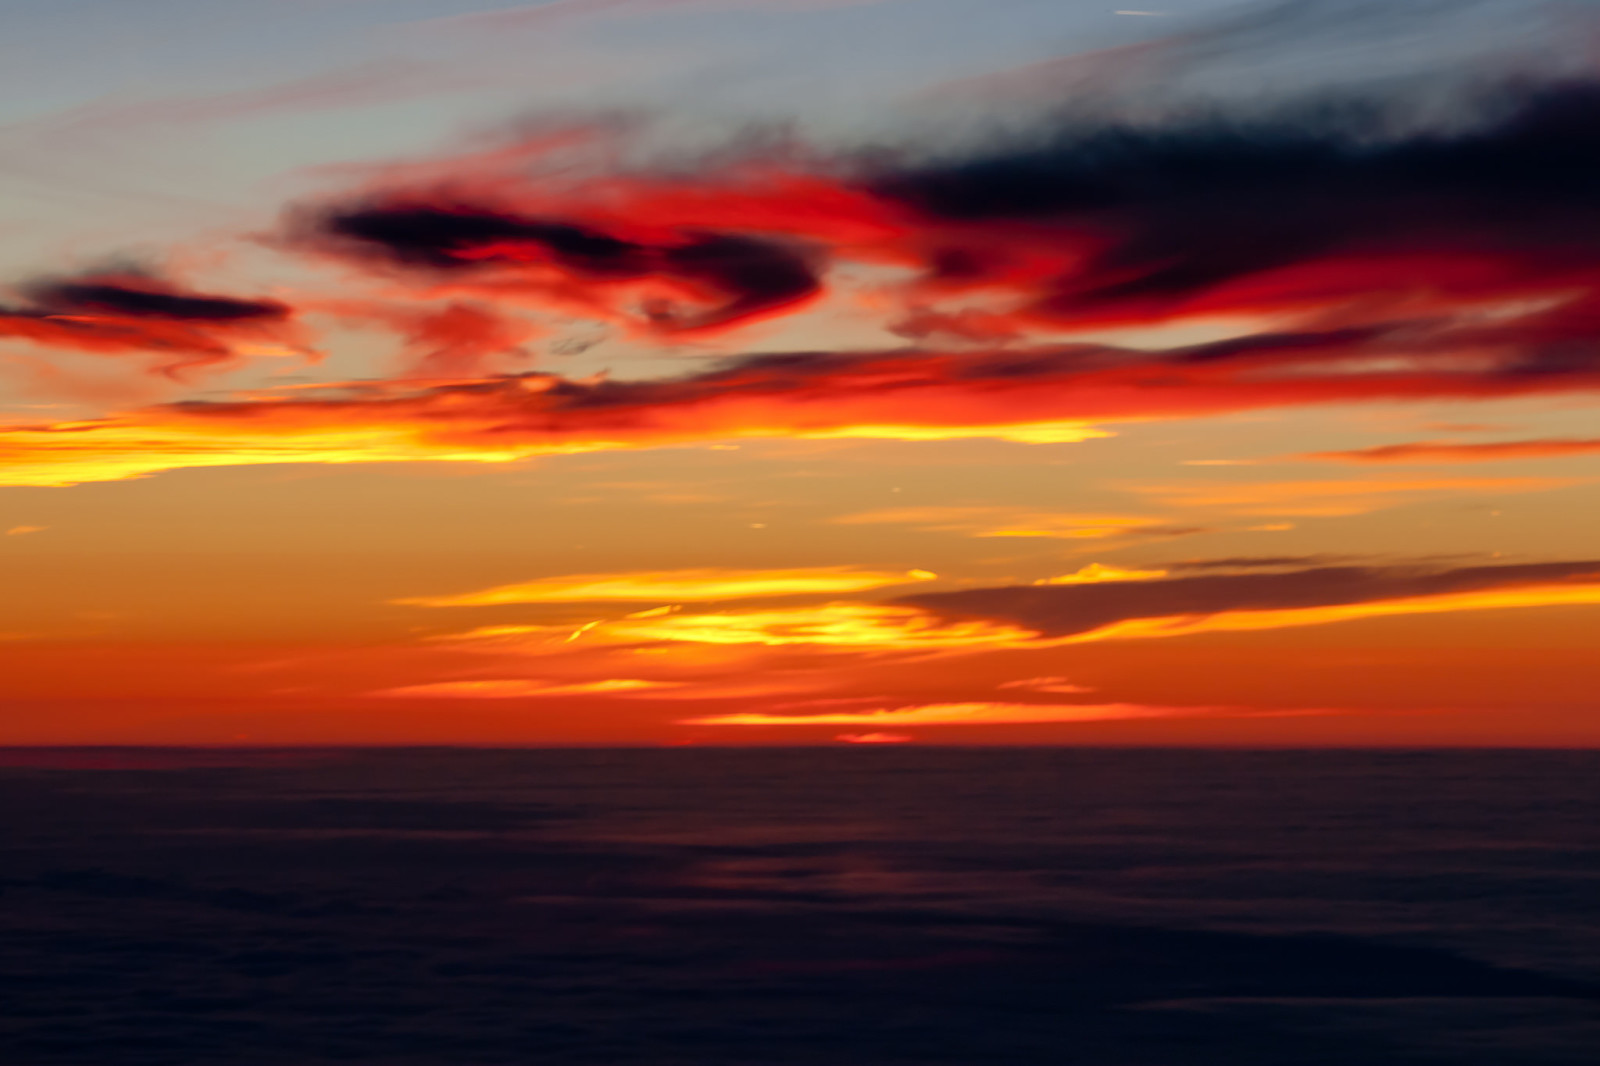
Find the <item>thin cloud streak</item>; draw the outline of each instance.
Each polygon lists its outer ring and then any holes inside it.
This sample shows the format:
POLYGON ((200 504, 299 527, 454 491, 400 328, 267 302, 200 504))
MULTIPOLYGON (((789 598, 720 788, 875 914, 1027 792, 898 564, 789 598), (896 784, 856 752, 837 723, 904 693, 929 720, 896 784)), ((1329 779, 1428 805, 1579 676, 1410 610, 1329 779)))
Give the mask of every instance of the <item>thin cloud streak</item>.
POLYGON ((1181 635, 1212 630, 1288 627, 1387 615, 1600 602, 1600 561, 1496 565, 1448 569, 1424 566, 1342 567, 1178 577, 1163 579, 1071 585, 1034 585, 927 593, 899 599, 898 605, 926 609, 954 622, 1004 624, 1033 633, 1039 641, 1077 642, 1181 635))
POLYGON ((1513 441, 1467 443, 1429 441, 1395 444, 1353 450, 1304 453, 1296 457, 1308 460, 1364 464, 1441 464, 1546 459, 1600 453, 1600 438, 1551 438, 1513 441))
POLYGON ((886 727, 1061 723, 1178 716, 1204 713, 1215 708, 1188 708, 1156 707, 1121 703, 1096 705, 1028 704, 993 702, 966 702, 915 705, 874 710, 790 715, 750 712, 706 716, 679 720, 677 724, 750 727, 843 725, 886 727))
POLYGON ((1173 507, 1212 510, 1238 515, 1330 517, 1359 515, 1416 501, 1459 495, 1479 496, 1549 491, 1593 482, 1591 478, 1529 477, 1459 477, 1399 480, 1342 480, 1242 483, 1199 483, 1133 487, 1135 491, 1173 507))
POLYGON ((386 698, 419 699, 518 699, 581 695, 608 696, 624 696, 676 687, 682 683, 644 679, 606 679, 583 682, 557 682, 526 679, 476 680, 427 683, 379 690, 371 695, 386 698))
POLYGON ((922 569, 896 572, 862 570, 845 567, 823 567, 767 570, 701 569, 565 575, 456 595, 403 599, 394 602, 407 605, 434 607, 464 607, 530 603, 578 603, 600 601, 704 601, 855 592, 933 580, 938 576, 922 569))

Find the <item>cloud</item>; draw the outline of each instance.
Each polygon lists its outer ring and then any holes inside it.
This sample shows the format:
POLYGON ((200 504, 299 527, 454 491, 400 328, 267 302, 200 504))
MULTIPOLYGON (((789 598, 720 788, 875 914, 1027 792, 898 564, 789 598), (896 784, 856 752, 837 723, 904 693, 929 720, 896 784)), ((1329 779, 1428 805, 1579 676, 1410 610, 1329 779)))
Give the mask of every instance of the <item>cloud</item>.
POLYGON ((186 289, 151 275, 133 271, 111 271, 70 278, 39 281, 20 287, 29 302, 24 307, 0 308, 0 336, 22 340, 44 347, 100 354, 136 354, 152 356, 155 370, 175 377, 188 368, 229 364, 265 342, 280 345, 299 344, 291 325, 292 309, 277 301, 215 295, 186 289))
POLYGON ((398 333, 403 340, 404 377, 444 379, 474 378, 511 368, 502 364, 525 364, 532 356, 531 342, 547 333, 547 328, 518 313, 478 301, 452 300, 434 304, 350 299, 318 302, 315 309, 355 324, 380 326, 398 333))
MULTIPOLYGON (((451 607, 533 603, 576 603, 602 601, 709 601, 759 597, 829 594, 860 591, 931 580, 937 575, 921 570, 888 572, 860 570, 847 567, 806 568, 765 570, 699 569, 565 575, 456 595, 404 599, 395 602, 416 606, 451 607)), ((638 619, 668 613, 663 608, 631 615, 638 619)))
POLYGON ((1194 632, 1297 626, 1388 615, 1552 605, 1600 603, 1600 561, 1581 561, 1454 568, 1345 566, 1076 585, 1018 586, 930 593, 900 598, 896 606, 922 608, 954 623, 1005 625, 1030 634, 1041 643, 1186 635, 1194 632))
MULTIPOLYGON (((1091 583, 1013 586, 915 594, 885 603, 836 602, 793 607, 663 613, 654 611, 572 625, 520 625, 487 627, 443 639, 466 646, 514 651, 559 648, 577 641, 600 646, 670 644, 812 648, 857 653, 899 652, 942 654, 1040 648, 1095 641, 1172 637, 1204 632, 1282 628, 1397 615, 1545 606, 1600 604, 1600 560, 1449 568, 1425 565, 1368 567, 1338 566, 1091 583)), ((1065 678, 1034 678, 1002 685, 1035 691, 1073 691, 1065 678)))
POLYGON ((1482 478, 1460 477, 1404 480, 1338 480, 1249 483, 1242 484, 1212 483, 1135 487, 1135 491, 1153 497, 1168 506, 1218 510, 1237 515, 1338 516, 1355 515, 1425 499, 1464 494, 1472 495, 1538 492, 1588 483, 1588 478, 1529 477, 1482 478))
POLYGON ((1037 580, 1032 584, 1039 585, 1070 585, 1093 584, 1108 582, 1150 580, 1168 576, 1166 570, 1144 570, 1123 568, 1096 563, 1091 563, 1074 572, 1037 580))
POLYGON ((1169 571, 1281 569, 1323 567, 1347 563, 1358 560, 1360 556, 1329 553, 1302 555, 1262 556, 1241 556, 1183 560, 1163 564, 1169 571))
POLYGON ((805 714, 739 713, 706 716, 680 720, 679 724, 731 726, 780 726, 855 725, 875 727, 942 726, 1048 723, 1063 723, 1157 717, 1202 713, 1207 708, 1176 708, 1123 704, 1082 705, 985 702, 966 702, 916 705, 861 711, 805 714))
POLYGON ((1002 683, 996 687, 1002 690, 1016 689, 1034 692, 1057 694, 1076 694, 1095 691, 1091 688, 1073 683, 1068 678, 1056 676, 1025 678, 1002 683))
POLYGON ((770 237, 681 227, 659 231, 648 238, 624 236, 630 227, 607 227, 570 219, 529 215, 510 208, 445 199, 437 203, 414 195, 327 212, 311 223, 313 238, 332 250, 386 263, 447 285, 488 286, 500 293, 571 304, 657 332, 703 331, 794 308, 820 291, 819 279, 805 248, 770 237), (644 303, 644 316, 628 313, 622 304, 644 303))
POLYGON ((880 509, 835 517, 832 524, 849 525, 891 524, 913 526, 926 531, 963 533, 975 537, 1031 537, 1092 540, 1152 536, 1176 536, 1200 532, 1199 527, 1175 527, 1163 524, 1162 520, 1146 516, 1042 512, 1024 508, 1000 506, 932 506, 880 509))
POLYGON ((1585 184, 1600 168, 1600 142, 1592 122, 1600 110, 1600 87, 1572 83, 1504 97, 1453 131, 1395 132, 1379 108, 1318 103, 1274 117, 1208 117, 1159 125, 1068 126, 1011 149, 883 175, 874 187, 881 196, 916 209, 930 222, 961 223, 967 240, 953 233, 942 248, 945 283, 971 287, 1007 278, 1021 248, 1041 255, 1054 238, 1060 272, 1038 272, 1027 310, 1040 319, 1074 323, 1143 321, 1179 312, 1328 308, 1355 297, 1380 298, 1388 311, 1427 316, 1453 303, 1585 292, 1591 261, 1578 234, 1597 220, 1585 184))
POLYGON ((48 528, 44 526, 28 525, 16 525, 5 530, 6 535, 11 536, 20 536, 43 531, 48 528))
POLYGON ((1461 443, 1427 441, 1380 446, 1363 449, 1306 453, 1298 457, 1304 459, 1354 463, 1438 464, 1537 459, 1600 453, 1600 438, 1557 438, 1499 442, 1461 443))
POLYGON ((557 682, 527 679, 508 679, 441 682, 398 687, 381 690, 371 695, 388 698, 447 699, 489 699, 534 698, 573 695, 623 696, 679 686, 679 682, 637 679, 608 679, 585 682, 557 682))
POLYGON ((671 642, 719 645, 816 645, 865 650, 949 650, 1035 646, 1039 641, 1036 633, 1013 625, 985 620, 952 620, 917 607, 843 602, 804 607, 678 614, 651 619, 625 620, 601 623, 591 630, 597 638, 610 642, 633 643, 671 642))
MULTIPOLYGON (((989 436, 1029 443, 1070 441, 1105 435, 1093 421, 1205 415, 1240 409, 1356 399, 1460 397, 1600 386, 1600 365, 1593 375, 1521 375, 1493 366, 1480 373, 1323 362, 1311 373, 1300 373, 1301 347, 1256 337, 1251 359, 1185 362, 1198 353, 1242 346, 1239 340, 1156 354, 1084 345, 1037 352, 949 353, 945 352, 807 353, 753 356, 675 378, 625 381, 531 373, 440 384, 397 381, 328 386, 324 396, 282 392, 225 402, 168 404, 88 423, 0 430, 0 484, 62 484, 127 477, 178 467, 283 462, 463 461, 504 462, 539 455, 767 437, 936 440, 989 436)), ((1025 530, 991 535, 1053 535, 1025 530)))
POLYGON ((838 742, 857 744, 897 744, 913 742, 915 738, 909 734, 904 734, 877 732, 867 733, 840 733, 833 738, 838 742))

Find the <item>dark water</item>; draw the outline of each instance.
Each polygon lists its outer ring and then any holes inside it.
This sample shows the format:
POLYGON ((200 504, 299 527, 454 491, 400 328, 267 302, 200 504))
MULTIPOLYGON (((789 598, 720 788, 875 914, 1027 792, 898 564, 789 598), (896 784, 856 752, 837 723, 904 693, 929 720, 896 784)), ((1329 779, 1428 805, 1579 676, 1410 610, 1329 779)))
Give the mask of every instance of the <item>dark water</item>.
POLYGON ((911 1063, 1184 1066, 1191 1064, 1578 1064, 1600 1060, 1600 752, 1240 752, 877 749, 776 750, 0 753, 0 1061, 7 1066, 62 1064, 607 1064, 872 1066, 911 1063))

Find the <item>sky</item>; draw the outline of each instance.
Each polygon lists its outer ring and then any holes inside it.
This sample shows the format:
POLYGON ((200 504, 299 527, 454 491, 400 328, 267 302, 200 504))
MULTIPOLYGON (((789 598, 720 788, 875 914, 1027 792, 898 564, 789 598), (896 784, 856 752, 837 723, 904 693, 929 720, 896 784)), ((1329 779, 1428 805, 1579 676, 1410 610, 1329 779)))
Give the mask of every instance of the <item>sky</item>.
POLYGON ((1526 0, 1168 0, 1132 11, 1076 0, 290 0, 8 0, 0 89, 0 744, 754 745, 847 743, 1593 747, 1600 739, 1600 436, 1594 417, 1600 374, 1600 9, 1526 0))

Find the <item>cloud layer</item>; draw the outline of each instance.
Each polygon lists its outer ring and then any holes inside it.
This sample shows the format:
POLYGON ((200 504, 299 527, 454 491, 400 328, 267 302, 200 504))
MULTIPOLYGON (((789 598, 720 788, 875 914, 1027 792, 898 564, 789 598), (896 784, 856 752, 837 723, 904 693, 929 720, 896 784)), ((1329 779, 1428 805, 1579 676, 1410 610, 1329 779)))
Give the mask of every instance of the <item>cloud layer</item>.
POLYGON ((1313 404, 1593 392, 1600 384, 1594 325, 1600 313, 1600 83, 1510 86, 1426 127, 1362 102, 1327 100, 1248 115, 1186 114, 1159 122, 1060 120, 996 148, 919 157, 903 152, 828 159, 790 147, 651 172, 573 167, 562 151, 601 134, 582 130, 481 153, 374 171, 359 189, 292 207, 278 250, 345 270, 340 290, 261 300, 211 294, 131 272, 32 284, 26 305, 0 315, 0 333, 61 350, 143 354, 158 373, 239 362, 257 346, 292 344, 307 309, 397 332, 412 371, 432 376, 151 407, 95 421, 0 430, 0 484, 70 484, 204 464, 440 460, 499 462, 540 454, 766 436, 920 439, 983 436, 1027 442, 1086 440, 1103 423, 1313 404), (498 355, 533 356, 549 321, 585 318, 655 342, 690 335, 723 343, 751 321, 804 317, 823 298, 838 299, 911 343, 894 348, 755 355, 634 380, 491 371, 498 355), (1139 326, 1164 329, 1160 347, 1082 340, 1083 331, 1139 326), (1220 315, 1234 323, 1232 337, 1195 340, 1220 315))

